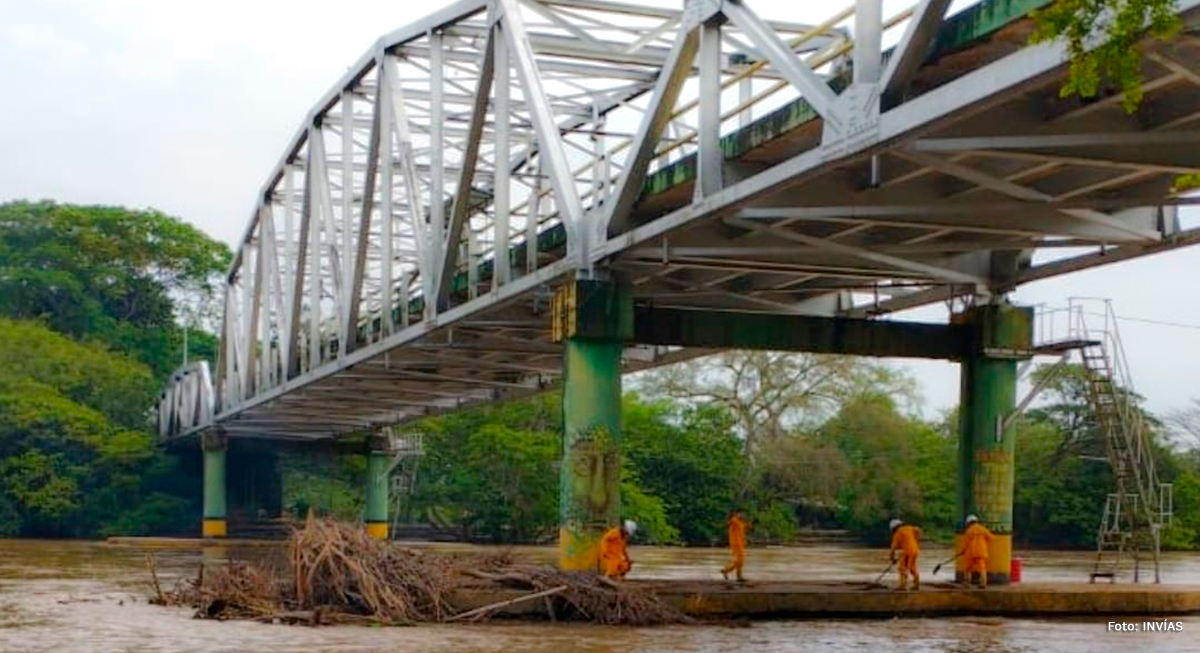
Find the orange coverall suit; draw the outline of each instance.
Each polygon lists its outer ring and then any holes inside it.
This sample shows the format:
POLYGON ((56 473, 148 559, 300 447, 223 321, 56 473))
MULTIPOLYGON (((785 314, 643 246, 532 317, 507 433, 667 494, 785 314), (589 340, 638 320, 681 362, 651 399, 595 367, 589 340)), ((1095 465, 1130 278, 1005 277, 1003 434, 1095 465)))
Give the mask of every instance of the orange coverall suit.
POLYGON ((600 542, 600 564, 601 572, 606 576, 612 578, 623 578, 629 571, 632 565, 628 555, 626 538, 619 527, 612 527, 604 534, 600 542))
POLYGON ((967 582, 971 582, 973 574, 977 572, 980 574, 980 586, 986 588, 987 581, 987 566, 989 551, 988 546, 993 537, 989 530, 979 522, 974 522, 967 527, 964 533, 964 546, 962 554, 965 560, 965 571, 967 582))
POLYGON ((743 580, 742 570, 745 561, 747 541, 746 536, 746 531, 749 524, 741 515, 733 515, 728 522, 728 538, 732 556, 731 562, 721 570, 723 575, 736 571, 737 580, 743 580))
POLYGON ((896 551, 900 551, 898 570, 899 576, 899 586, 901 590, 907 589, 907 578, 910 573, 914 581, 913 589, 919 590, 920 580, 917 568, 917 561, 919 554, 919 545, 920 529, 914 525, 902 524, 893 531, 889 554, 894 558, 896 551))

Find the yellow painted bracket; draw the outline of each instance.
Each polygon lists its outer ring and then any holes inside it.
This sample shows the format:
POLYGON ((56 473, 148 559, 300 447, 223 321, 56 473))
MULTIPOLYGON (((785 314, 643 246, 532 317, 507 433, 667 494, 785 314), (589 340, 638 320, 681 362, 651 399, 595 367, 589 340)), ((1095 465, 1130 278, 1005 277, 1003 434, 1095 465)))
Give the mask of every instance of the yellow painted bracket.
POLYGON ((552 302, 552 342, 560 342, 575 335, 577 330, 576 291, 576 283, 571 281, 556 289, 552 302))
POLYGON ((557 288, 552 301, 551 322, 552 342, 559 342, 572 338, 580 338, 604 340, 630 340, 633 336, 633 320, 634 316, 632 295, 616 282, 587 279, 574 279, 557 288))

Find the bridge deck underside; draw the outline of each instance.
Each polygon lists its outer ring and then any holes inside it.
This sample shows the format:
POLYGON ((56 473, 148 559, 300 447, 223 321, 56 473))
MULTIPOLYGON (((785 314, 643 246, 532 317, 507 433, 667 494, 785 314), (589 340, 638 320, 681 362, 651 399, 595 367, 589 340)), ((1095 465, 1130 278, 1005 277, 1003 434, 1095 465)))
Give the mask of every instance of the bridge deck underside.
MULTIPOLYGON (((751 146, 728 148, 723 169, 724 191, 694 202, 695 160, 685 159, 649 178, 628 231, 610 236, 599 264, 631 286, 635 301, 659 306, 867 317, 979 292, 1002 292, 1032 280, 1193 243, 1200 234, 1175 231, 1175 205, 1189 202, 1172 189, 1177 177, 1200 167, 1200 39, 1194 7, 1184 34, 1169 44, 1146 44, 1144 104, 1137 116, 1126 115, 1115 92, 1087 102, 1059 99, 1063 65, 1040 68, 1025 46, 1030 21, 1015 21, 978 42, 927 63, 914 80, 914 98, 882 115, 881 141, 843 158, 821 154, 822 119, 813 115, 751 146)), ((281 383, 217 415, 216 422, 232 436, 289 439, 330 438, 478 404, 532 394, 556 385, 561 373, 561 347, 550 342, 550 289, 573 272, 563 245, 552 242, 540 251, 541 267, 487 293, 487 269, 477 281, 484 290, 379 341, 367 336, 355 351, 281 383)), ((623 362, 630 372, 706 352, 630 345, 623 362)), ((761 130, 781 113, 745 128, 761 130)))

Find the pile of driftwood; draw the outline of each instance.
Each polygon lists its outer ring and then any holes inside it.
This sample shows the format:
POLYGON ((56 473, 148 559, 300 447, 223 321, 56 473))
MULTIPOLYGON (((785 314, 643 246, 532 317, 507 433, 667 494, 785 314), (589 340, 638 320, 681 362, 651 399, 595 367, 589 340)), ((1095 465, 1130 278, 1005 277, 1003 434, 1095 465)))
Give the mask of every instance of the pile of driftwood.
POLYGON ((196 618, 225 619, 255 619, 277 615, 284 603, 283 590, 276 574, 259 566, 231 561, 226 565, 205 567, 201 565, 196 577, 183 580, 170 590, 164 591, 159 584, 154 558, 148 555, 148 563, 151 573, 153 594, 150 598, 151 603, 163 605, 183 605, 194 607, 196 618))
POLYGON ((281 574, 257 565, 235 562, 205 568, 166 592, 160 586, 153 558, 148 559, 152 582, 152 603, 193 607, 197 618, 224 619, 252 619, 268 622, 319 624, 357 622, 403 625, 427 622, 479 621, 499 616, 520 603, 523 615, 554 620, 580 620, 606 624, 647 625, 687 621, 683 615, 660 602, 652 593, 623 585, 590 573, 566 573, 545 566, 515 565, 504 555, 452 555, 406 549, 371 538, 357 525, 310 517, 303 526, 293 532, 286 548, 290 574, 281 574), (522 592, 485 606, 467 608, 467 597, 498 590, 522 592))
POLYGON ((687 617, 661 602, 652 592, 617 582, 596 574, 560 571, 550 567, 526 565, 522 566, 511 566, 498 570, 470 569, 462 572, 476 581, 474 585, 465 582, 462 586, 486 589, 498 586, 532 592, 506 601, 455 615, 451 620, 485 618, 495 610, 515 603, 542 599, 545 616, 552 620, 578 620, 610 625, 649 625, 690 622, 687 617))

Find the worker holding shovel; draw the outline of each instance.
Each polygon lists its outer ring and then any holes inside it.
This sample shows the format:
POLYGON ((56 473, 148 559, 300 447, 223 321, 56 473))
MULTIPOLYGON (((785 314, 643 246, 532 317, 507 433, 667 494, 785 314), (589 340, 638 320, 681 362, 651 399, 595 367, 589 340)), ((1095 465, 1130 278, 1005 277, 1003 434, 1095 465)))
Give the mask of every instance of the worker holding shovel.
POLYGON ((972 514, 964 520, 965 528, 963 534, 963 547, 950 558, 938 564, 932 572, 936 575, 944 564, 951 562, 960 557, 965 558, 964 575, 965 581, 968 586, 973 585, 973 575, 979 573, 979 584, 981 589, 987 589, 987 569, 989 550, 989 545, 994 536, 979 520, 976 515, 972 514))
POLYGON ((907 581, 910 573, 913 579, 913 591, 920 590, 920 577, 917 568, 917 561, 920 550, 919 544, 920 530, 917 526, 905 523, 898 519, 892 519, 889 525, 892 535, 889 557, 894 565, 897 561, 897 552, 899 552, 899 590, 907 590, 907 581))

